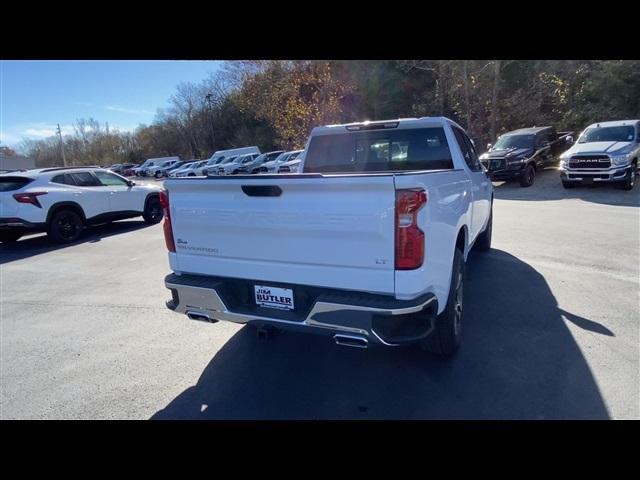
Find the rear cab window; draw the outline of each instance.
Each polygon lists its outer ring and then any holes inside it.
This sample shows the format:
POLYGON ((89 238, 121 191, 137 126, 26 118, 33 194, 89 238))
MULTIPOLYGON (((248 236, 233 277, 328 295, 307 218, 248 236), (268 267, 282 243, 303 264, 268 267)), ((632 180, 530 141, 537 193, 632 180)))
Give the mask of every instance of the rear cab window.
POLYGON ((34 179, 28 177, 12 176, 0 176, 0 192, 4 192, 17 190, 24 187, 33 181, 34 179))
POLYGON ((419 128, 388 130, 368 130, 349 133, 340 133, 316 136, 311 138, 305 160, 304 173, 382 172, 390 172, 414 170, 430 170, 453 169, 453 162, 443 127, 425 127, 419 128))

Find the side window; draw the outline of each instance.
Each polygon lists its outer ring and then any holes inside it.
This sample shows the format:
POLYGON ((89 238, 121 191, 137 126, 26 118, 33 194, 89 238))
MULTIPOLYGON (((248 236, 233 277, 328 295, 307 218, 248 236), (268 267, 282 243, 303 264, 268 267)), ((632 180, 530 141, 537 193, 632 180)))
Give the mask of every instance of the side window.
POLYGON ((65 173, 67 174, 61 174, 57 175, 52 178, 51 182, 60 184, 69 185, 76 185, 76 184, 71 174, 65 173))
POLYGON ((475 171, 481 171, 481 166, 477 154, 473 145, 464 132, 456 127, 452 127, 456 140, 462 152, 462 154, 470 170, 475 171))
POLYGON ((103 186, 128 186, 127 181, 120 177, 111 173, 99 171, 95 171, 95 175, 103 186))
POLYGON ((77 186, 88 187, 101 186, 101 184, 96 177, 89 172, 76 172, 69 174, 77 186))

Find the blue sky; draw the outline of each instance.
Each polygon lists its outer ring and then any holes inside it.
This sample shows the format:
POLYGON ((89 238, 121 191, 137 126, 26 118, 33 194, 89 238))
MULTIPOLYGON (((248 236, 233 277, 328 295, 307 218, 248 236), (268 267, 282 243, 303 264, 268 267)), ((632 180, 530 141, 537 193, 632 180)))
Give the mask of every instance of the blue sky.
POLYGON ((221 67, 222 62, 214 61, 2 61, 0 63, 0 145, 16 147, 23 138, 45 138, 55 133, 56 124, 60 123, 63 134, 73 132, 72 124, 78 119, 92 117, 101 123, 108 122, 110 127, 116 127, 122 130, 134 130, 139 124, 152 122, 157 109, 167 107, 167 101, 179 83, 183 81, 198 82, 221 67))

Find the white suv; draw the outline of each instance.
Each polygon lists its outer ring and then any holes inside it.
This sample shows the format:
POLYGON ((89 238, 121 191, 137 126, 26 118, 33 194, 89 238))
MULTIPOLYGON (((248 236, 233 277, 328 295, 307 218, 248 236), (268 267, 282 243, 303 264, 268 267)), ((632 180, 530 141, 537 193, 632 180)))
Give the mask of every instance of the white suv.
POLYGON ((51 168, 13 172, 0 175, 0 242, 7 243, 16 241, 27 232, 46 231, 51 240, 58 243, 70 243, 77 240, 85 226, 98 224, 138 216, 142 216, 147 224, 157 223, 163 218, 163 214, 158 195, 162 189, 159 185, 139 185, 134 182, 107 170, 95 167, 71 167, 69 168, 51 168))

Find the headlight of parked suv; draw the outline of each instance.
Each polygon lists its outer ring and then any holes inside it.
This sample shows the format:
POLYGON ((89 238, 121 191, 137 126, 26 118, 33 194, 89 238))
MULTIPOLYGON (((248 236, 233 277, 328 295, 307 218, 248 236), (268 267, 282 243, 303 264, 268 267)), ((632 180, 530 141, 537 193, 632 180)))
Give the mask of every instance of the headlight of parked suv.
POLYGON ((613 165, 621 166, 626 164, 628 163, 630 158, 630 154, 623 154, 625 155, 610 156, 613 165))
POLYGON ((514 164, 520 163, 526 160, 528 158, 525 156, 517 156, 519 157, 509 158, 507 159, 507 163, 514 164))

